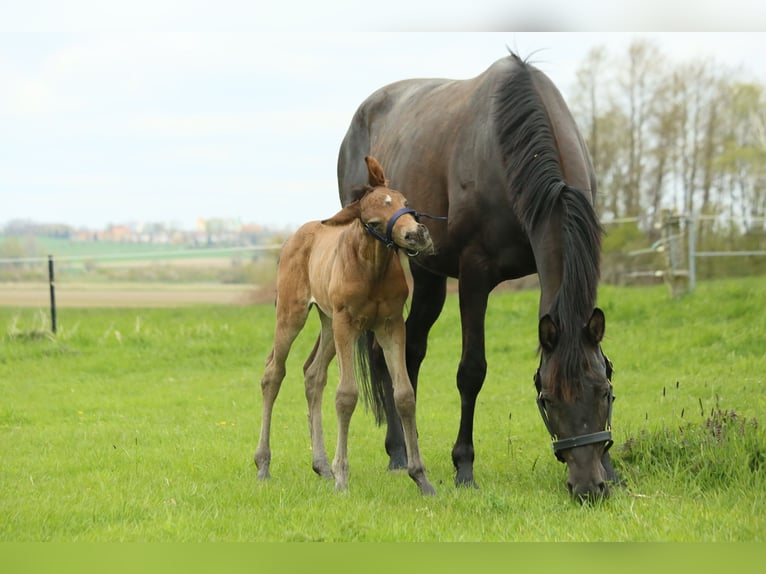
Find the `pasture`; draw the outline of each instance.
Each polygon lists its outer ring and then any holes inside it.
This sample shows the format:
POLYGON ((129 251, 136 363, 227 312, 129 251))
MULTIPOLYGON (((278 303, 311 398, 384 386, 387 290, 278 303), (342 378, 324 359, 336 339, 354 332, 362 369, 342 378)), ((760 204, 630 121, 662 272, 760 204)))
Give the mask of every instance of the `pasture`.
MULTIPOLYGON (((461 341, 456 296, 451 294, 432 332, 418 390, 418 425, 421 453, 437 495, 423 498, 405 472, 387 473, 382 430, 360 402, 351 424, 349 443, 349 492, 336 494, 333 483, 313 474, 301 367, 319 329, 315 312, 294 346, 273 418, 271 480, 257 482, 253 459, 260 420, 260 377, 273 339, 274 305, 204 305, 169 308, 64 308, 59 311, 57 336, 50 335, 45 309, 0 307, 0 450, 0 541, 52 541, 764 541, 766 537, 766 492, 765 383, 766 293, 762 278, 702 283, 693 295, 671 300, 665 287, 633 288, 602 286, 598 299, 608 318, 603 348, 615 365, 614 463, 626 483, 604 502, 584 505, 571 501, 565 488, 566 468, 555 459, 536 407, 532 376, 537 366, 537 290, 492 293, 487 318, 488 375, 477 404, 475 475, 481 489, 455 488, 450 452, 457 432, 459 398, 454 382, 461 341)), ((338 372, 333 362, 323 410, 328 454, 334 454, 336 429, 333 394, 338 372)))

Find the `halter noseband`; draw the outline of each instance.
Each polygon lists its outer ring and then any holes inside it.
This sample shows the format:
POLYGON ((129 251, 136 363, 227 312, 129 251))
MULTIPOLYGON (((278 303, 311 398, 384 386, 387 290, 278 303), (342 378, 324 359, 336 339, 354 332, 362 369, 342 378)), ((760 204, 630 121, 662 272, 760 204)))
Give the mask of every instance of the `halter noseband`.
MULTIPOLYGON (((398 210, 392 215, 387 224, 385 236, 380 234, 367 223, 363 222, 361 223, 368 234, 380 241, 389 248, 395 251, 400 247, 395 243, 392 235, 394 226, 397 220, 402 216, 406 214, 411 214, 418 223, 420 222, 420 217, 425 217, 436 220, 447 220, 447 217, 441 216, 434 216, 424 213, 420 213, 410 207, 405 207, 398 210)), ((407 251, 408 255, 413 256, 419 253, 415 251, 407 251)))
POLYGON ((554 454, 560 462, 566 462, 561 451, 591 444, 601 443, 605 443, 604 452, 607 452, 613 444, 613 440, 611 430, 612 409, 614 400, 613 387, 611 381, 613 370, 612 362, 601 352, 606 364, 606 374, 609 385, 608 411, 605 430, 563 439, 557 439, 557 435, 552 429, 545 407, 540 384, 539 367, 534 376, 535 383, 539 390, 536 402, 544 423, 552 439, 552 446, 554 454))

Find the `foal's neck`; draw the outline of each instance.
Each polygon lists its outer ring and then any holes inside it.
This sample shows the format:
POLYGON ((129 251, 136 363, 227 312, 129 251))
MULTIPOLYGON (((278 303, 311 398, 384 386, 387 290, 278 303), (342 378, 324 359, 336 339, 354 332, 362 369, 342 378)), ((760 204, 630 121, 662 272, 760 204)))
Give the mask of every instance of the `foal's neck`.
POLYGON ((368 233, 359 219, 345 232, 350 236, 347 245, 352 246, 358 275, 368 274, 373 281, 381 280, 392 267, 398 265, 401 271, 401 266, 396 248, 390 248, 385 244, 368 233))

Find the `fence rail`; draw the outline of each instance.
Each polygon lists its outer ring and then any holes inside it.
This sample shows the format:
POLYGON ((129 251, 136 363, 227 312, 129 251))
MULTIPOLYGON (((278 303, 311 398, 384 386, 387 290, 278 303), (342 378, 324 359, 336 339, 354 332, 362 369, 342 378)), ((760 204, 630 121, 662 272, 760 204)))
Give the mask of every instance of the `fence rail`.
MULTIPOLYGON (((665 253, 665 268, 626 272, 627 277, 660 277, 670 284, 673 296, 684 292, 693 292, 696 286, 697 276, 697 260, 702 258, 757 257, 766 256, 766 250, 757 249, 739 250, 700 251, 697 247, 697 228, 701 222, 742 222, 741 218, 731 218, 713 215, 697 215, 681 214, 665 211, 657 228, 661 229, 662 238, 647 248, 633 250, 627 253, 630 258, 655 253, 665 253)), ((608 224, 633 223, 640 223, 642 218, 622 218, 607 222, 608 224)), ((766 218, 749 218, 748 222, 751 226, 761 224, 766 230, 766 218)))

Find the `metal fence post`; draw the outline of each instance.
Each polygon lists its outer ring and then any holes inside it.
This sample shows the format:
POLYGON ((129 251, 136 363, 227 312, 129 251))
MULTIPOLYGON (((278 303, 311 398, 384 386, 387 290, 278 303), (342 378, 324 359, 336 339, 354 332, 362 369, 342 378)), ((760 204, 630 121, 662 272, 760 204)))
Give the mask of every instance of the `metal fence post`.
POLYGON ((693 217, 691 214, 687 214, 686 219, 688 231, 687 230, 688 253, 688 264, 689 284, 688 288, 690 293, 694 291, 696 283, 696 267, 695 263, 696 253, 696 237, 695 222, 693 217))
POLYGON ((50 292, 51 318, 52 332, 55 334, 57 330, 56 311, 55 294, 54 269, 53 255, 48 255, 48 262, 49 280, 50 292))

